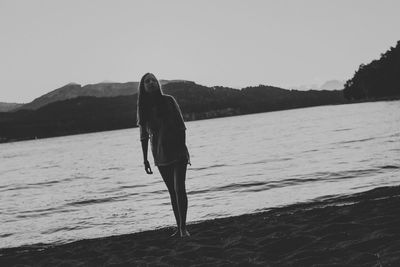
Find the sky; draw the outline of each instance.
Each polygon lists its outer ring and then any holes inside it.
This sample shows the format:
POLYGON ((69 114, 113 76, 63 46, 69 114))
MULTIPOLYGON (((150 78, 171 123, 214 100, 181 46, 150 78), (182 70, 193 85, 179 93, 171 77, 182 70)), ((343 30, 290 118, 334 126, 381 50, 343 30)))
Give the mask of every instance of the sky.
POLYGON ((0 0, 0 102, 26 103, 46 93, 71 82, 84 85, 106 81, 120 82, 137 81, 147 72, 152 72, 160 79, 183 79, 209 86, 217 85, 238 88, 262 84, 288 88, 301 85, 320 84, 332 79, 343 80, 350 79, 359 65, 378 58, 400 39, 400 1, 380 0, 273 0, 157 0, 112 0, 107 1, 97 0, 0 0))

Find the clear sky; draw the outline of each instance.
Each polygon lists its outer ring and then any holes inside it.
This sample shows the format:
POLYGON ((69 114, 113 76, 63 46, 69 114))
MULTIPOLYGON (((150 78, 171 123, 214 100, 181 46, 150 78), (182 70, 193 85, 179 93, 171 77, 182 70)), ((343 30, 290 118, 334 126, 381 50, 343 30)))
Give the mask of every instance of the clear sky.
POLYGON ((377 58, 400 39, 400 1, 394 0, 286 0, 197 0, 161 0, 157 1, 113 0, 104 1, 98 0, 0 0, 0 102, 28 102, 41 95, 71 82, 83 84, 111 81, 119 82, 138 81, 145 72, 153 72, 159 79, 185 79, 209 86, 218 85, 240 88, 245 86, 262 84, 278 86, 285 88, 296 85, 319 83, 333 79, 348 80, 361 63, 367 63, 377 58))

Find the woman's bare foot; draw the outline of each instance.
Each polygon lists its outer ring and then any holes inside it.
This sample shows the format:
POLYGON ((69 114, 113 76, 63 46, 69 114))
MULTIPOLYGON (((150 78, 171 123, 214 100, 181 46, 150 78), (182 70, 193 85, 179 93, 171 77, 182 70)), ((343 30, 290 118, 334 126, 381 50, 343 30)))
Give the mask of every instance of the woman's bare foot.
POLYGON ((190 234, 186 228, 182 229, 180 229, 180 236, 183 237, 190 237, 190 234))
POLYGON ((172 235, 169 236, 171 237, 180 236, 180 232, 177 228, 172 235))

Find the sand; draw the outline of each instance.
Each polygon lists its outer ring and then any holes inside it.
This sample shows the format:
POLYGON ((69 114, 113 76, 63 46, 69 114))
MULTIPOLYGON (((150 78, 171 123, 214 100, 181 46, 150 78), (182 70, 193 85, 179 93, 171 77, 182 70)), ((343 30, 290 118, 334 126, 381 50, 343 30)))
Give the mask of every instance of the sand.
POLYGON ((185 239, 169 238, 173 228, 166 228, 138 233, 79 241, 63 245, 45 248, 37 247, 23 247, 0 250, 0 266, 163 266, 386 266, 400 266, 400 187, 384 187, 358 194, 327 199, 320 199, 312 202, 292 205, 263 212, 219 219, 191 224, 187 227, 193 236, 185 239))

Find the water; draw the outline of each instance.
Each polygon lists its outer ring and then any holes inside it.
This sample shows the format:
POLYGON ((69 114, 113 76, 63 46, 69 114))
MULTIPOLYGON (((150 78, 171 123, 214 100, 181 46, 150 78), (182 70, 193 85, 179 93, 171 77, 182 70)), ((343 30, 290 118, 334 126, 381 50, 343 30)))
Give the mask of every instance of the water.
MULTIPOLYGON (((400 101, 379 102, 317 107, 187 122, 187 143, 192 163, 187 172, 187 187, 189 203, 188 222, 242 214, 330 195, 353 193, 381 186, 400 184, 400 101)), ((0 144, 0 248, 40 243, 63 243, 80 239, 128 233, 174 225, 174 219, 167 190, 149 152, 149 159, 153 167, 154 175, 147 175, 142 166, 142 157, 138 128, 11 143, 0 144)))

